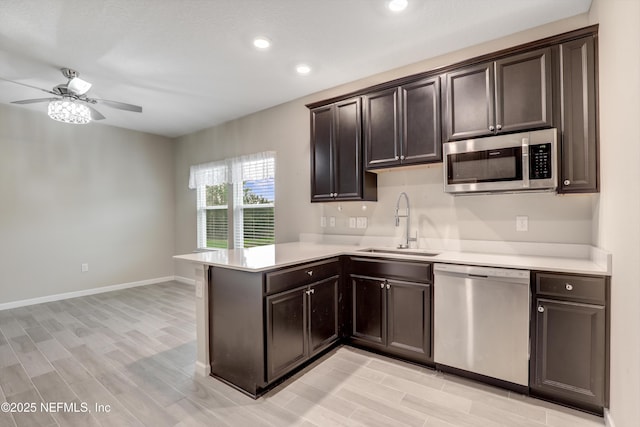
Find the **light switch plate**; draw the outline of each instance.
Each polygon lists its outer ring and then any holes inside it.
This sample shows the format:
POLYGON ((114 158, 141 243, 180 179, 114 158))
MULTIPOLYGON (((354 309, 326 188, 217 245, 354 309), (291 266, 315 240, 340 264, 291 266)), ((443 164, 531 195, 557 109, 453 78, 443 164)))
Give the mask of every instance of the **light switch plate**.
POLYGON ((357 226, 357 222, 356 217, 349 217, 349 228, 356 228, 357 226))
POLYGON ((327 218, 326 216, 322 216, 320 219, 320 225, 323 229, 324 228, 327 226, 327 218))
POLYGON ((331 216, 330 218, 329 216, 329 226, 331 227, 335 227, 336 223, 336 221, 335 217, 331 216))
POLYGON ((203 298, 203 283, 200 281, 196 281, 195 292, 197 298, 203 298))
POLYGON ((357 217, 357 228, 362 229, 367 228, 367 217, 357 217))
POLYGON ((89 267, 88 263, 82 263, 81 266, 81 272, 87 272, 89 271, 89 267))

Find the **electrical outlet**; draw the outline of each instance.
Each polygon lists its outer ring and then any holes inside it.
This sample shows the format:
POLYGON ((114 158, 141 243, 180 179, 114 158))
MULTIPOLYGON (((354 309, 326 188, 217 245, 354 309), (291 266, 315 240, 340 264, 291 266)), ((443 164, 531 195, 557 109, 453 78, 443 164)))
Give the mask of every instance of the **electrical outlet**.
POLYGON ((516 231, 521 232, 527 232, 528 230, 528 216, 516 216, 516 231))
POLYGON ((329 216, 329 226, 331 227, 335 227, 336 223, 336 221, 335 217, 331 216, 330 218, 329 216))
POLYGON ((321 228, 325 228, 327 225, 327 218, 326 216, 322 216, 320 219, 320 224, 321 228))
POLYGON ((357 217, 357 228, 362 229, 368 228, 367 227, 367 217, 357 217))
POLYGON ((349 228, 356 228, 357 224, 356 217, 349 217, 349 228))
POLYGON ((89 264, 87 263, 82 263, 81 266, 81 272, 88 272, 89 270, 89 264))
POLYGON ((195 288, 195 293, 197 298, 203 298, 203 283, 200 281, 196 281, 195 288))

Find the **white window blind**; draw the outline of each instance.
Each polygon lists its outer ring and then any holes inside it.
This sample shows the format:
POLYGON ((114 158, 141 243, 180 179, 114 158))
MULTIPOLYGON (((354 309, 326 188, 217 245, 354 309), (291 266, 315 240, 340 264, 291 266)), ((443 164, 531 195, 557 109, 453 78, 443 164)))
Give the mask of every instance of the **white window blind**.
POLYGON ((268 152, 192 166, 190 171, 189 188, 197 189, 198 233, 198 248, 237 248, 258 246, 275 243, 275 153, 268 152))

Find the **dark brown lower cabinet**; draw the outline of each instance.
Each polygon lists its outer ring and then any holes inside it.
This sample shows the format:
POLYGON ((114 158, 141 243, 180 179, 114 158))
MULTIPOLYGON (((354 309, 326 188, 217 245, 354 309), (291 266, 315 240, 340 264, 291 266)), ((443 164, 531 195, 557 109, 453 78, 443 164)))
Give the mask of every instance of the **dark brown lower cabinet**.
POLYGON ((533 317, 534 351, 532 358, 530 387, 533 394, 599 413, 607 406, 607 318, 605 278, 552 274, 538 274, 536 280, 538 294, 535 300, 533 317))
POLYGON ((338 339, 338 295, 339 275, 302 287, 272 295, 266 297, 267 331, 266 335, 267 347, 267 381, 272 381, 286 374, 333 343, 338 339))
POLYGON ((267 374, 269 379, 275 378, 285 373, 305 360, 307 353, 307 322, 305 316, 307 309, 306 287, 285 292, 267 297, 266 303, 267 311, 267 339, 268 367, 267 374))
POLYGON ((386 341, 386 295, 384 279, 378 279, 352 276, 353 304, 353 329, 352 336, 362 341, 371 343, 384 345, 386 341))
POLYGON ((338 321, 339 279, 340 278, 334 277, 326 281, 317 283, 310 286, 310 293, 308 301, 309 323, 309 357, 312 357, 326 348, 338 339, 339 326, 338 321))
POLYGON ((431 285, 427 283, 417 283, 383 278, 363 277, 351 275, 352 295, 352 339, 354 343, 419 362, 428 362, 431 358, 431 285))
POLYGON ((387 294, 387 347, 401 353, 409 352, 424 360, 429 359, 431 354, 431 310, 430 285, 389 280, 387 294))

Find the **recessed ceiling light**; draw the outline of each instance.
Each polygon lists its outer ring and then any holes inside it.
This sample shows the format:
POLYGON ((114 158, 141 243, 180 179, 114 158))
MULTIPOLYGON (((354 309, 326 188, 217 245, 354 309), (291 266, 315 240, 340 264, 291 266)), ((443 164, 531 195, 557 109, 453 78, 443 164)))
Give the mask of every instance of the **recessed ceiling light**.
POLYGON ((268 49, 271 45, 271 41, 268 39, 264 37, 256 37, 253 42, 253 45, 258 49, 263 50, 268 49))
POLYGON ((310 73, 311 72, 311 68, 309 65, 305 64, 299 64, 296 66, 296 70, 299 74, 304 75, 306 75, 310 73))
POLYGON ((400 12, 406 9, 408 2, 407 0, 390 0, 387 5, 387 6, 391 11, 396 12, 400 12))

